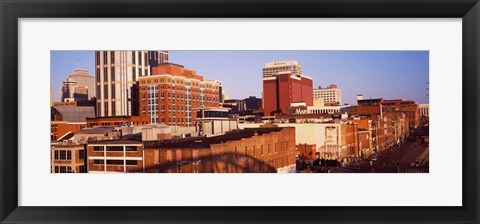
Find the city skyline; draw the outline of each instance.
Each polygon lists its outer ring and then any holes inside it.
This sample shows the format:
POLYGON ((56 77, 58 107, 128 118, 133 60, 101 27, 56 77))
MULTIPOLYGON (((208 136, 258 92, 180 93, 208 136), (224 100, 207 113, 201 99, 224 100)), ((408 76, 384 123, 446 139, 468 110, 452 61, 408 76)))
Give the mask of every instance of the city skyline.
MULTIPOLYGON (((342 92, 343 103, 356 104, 356 94, 363 94, 364 98, 408 99, 414 100, 418 103, 429 103, 428 99, 429 57, 429 51, 240 51, 170 51, 170 62, 196 70, 199 75, 204 75, 210 79, 223 80, 223 89, 233 99, 242 99, 251 96, 262 97, 262 68, 269 62, 276 61, 297 60, 302 67, 303 74, 313 77, 313 85, 315 89, 319 86, 325 87, 335 83, 342 92)), ((94 51, 51 51, 51 80, 53 87, 55 101, 59 101, 59 87, 68 76, 77 68, 89 70, 94 75, 95 58, 94 51)))

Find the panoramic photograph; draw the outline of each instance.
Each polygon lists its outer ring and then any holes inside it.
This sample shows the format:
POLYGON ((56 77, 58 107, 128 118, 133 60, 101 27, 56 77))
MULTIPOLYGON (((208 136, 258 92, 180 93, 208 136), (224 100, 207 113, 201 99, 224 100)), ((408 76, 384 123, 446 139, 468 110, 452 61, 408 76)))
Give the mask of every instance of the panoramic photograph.
POLYGON ((309 173, 424 173, 429 173, 429 51, 352 51, 290 50, 56 50, 50 51, 50 68, 51 146, 50 173, 309 173))

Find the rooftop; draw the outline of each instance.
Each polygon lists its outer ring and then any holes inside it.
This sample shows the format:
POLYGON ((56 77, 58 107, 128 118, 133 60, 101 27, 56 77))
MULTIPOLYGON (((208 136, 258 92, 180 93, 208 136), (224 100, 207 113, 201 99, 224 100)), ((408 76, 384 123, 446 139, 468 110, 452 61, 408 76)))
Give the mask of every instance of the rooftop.
POLYGON ((112 127, 96 127, 92 128, 86 128, 80 131, 74 133, 77 134, 104 134, 106 132, 112 131, 115 129, 112 127))
POLYGON ((227 134, 211 137, 195 137, 189 138, 168 140, 158 141, 148 141, 144 142, 144 149, 179 148, 209 148, 213 144, 218 144, 223 143, 228 141, 232 141, 239 140, 243 138, 251 138, 252 136, 259 135, 267 134, 273 132, 279 132, 284 128, 276 127, 272 127, 270 128, 248 128, 240 130, 235 130, 225 133, 227 134))
POLYGON ((289 60, 291 61, 278 61, 270 62, 265 64, 265 67, 270 67, 285 66, 294 65, 298 65, 298 62, 294 60, 289 60))
POLYGON ((62 115, 63 119, 63 121, 72 122, 86 122, 86 118, 89 117, 95 117, 95 113, 94 108, 93 106, 85 106, 81 107, 69 106, 52 106, 52 112, 56 111, 62 115))
POLYGON ((98 144, 116 144, 120 145, 125 144, 142 144, 142 141, 138 141, 125 139, 120 139, 122 140, 108 140, 92 141, 88 142, 89 145, 98 144))

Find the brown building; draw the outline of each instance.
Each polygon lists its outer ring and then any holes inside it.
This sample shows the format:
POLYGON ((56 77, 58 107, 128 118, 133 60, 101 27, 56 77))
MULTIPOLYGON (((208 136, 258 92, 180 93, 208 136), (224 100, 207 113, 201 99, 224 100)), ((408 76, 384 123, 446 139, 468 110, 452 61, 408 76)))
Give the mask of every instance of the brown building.
POLYGON ((201 76, 197 75, 194 70, 185 69, 183 66, 169 63, 164 63, 152 68, 152 75, 147 77, 139 77, 139 112, 140 116, 149 116, 152 124, 162 124, 189 127, 194 125, 195 114, 192 108, 215 107, 219 107, 220 103, 219 94, 220 90, 218 82, 212 81, 207 81, 201 76))
POLYGON ((150 124, 150 120, 148 116, 117 116, 113 117, 104 117, 90 118, 86 118, 87 127, 104 126, 117 126, 128 125, 132 124, 135 125, 139 125, 150 124))
POLYGON ((109 172, 143 172, 143 145, 141 141, 121 140, 114 140, 110 141, 100 141, 90 142, 87 144, 88 162, 88 173, 109 172))
POLYGON ((359 145, 358 150, 359 152, 358 157, 362 158, 363 159, 367 158, 373 153, 372 148, 372 142, 371 131, 363 129, 359 129, 358 132, 358 143, 359 145))
POLYGON ((51 144, 51 173, 86 173, 86 167, 85 165, 86 161, 85 146, 82 144, 51 144))
POLYGON ((276 172, 280 168, 295 164, 295 128, 287 128, 271 127, 269 128, 252 128, 232 131, 223 135, 208 138, 206 137, 184 139, 152 142, 145 142, 145 172, 164 173, 259 173, 276 172))
POLYGON ((419 106, 415 101, 411 100, 396 99, 394 100, 386 100, 382 103, 385 109, 403 112, 407 117, 409 120, 410 125, 415 128, 420 124, 420 115, 419 106))
POLYGON ((316 145, 314 144, 298 144, 297 146, 296 144, 297 157, 298 159, 305 160, 312 160, 317 158, 316 147, 316 145))

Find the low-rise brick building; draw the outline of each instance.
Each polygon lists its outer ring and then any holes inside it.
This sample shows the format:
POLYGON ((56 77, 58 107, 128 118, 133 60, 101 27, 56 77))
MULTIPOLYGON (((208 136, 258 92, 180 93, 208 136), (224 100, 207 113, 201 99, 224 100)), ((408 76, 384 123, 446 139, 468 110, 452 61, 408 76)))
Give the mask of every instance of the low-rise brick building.
POLYGON ((289 128, 269 127, 267 128, 255 128, 240 130, 235 130, 219 136, 211 137, 203 137, 173 140, 145 142, 144 156, 145 160, 145 172, 176 173, 259 173, 276 172, 280 168, 295 164, 295 128, 289 128))
POLYGON ((87 146, 88 160, 88 173, 109 172, 143 172, 143 145, 141 141, 123 140, 109 140, 105 141, 101 141, 89 142, 87 146))

